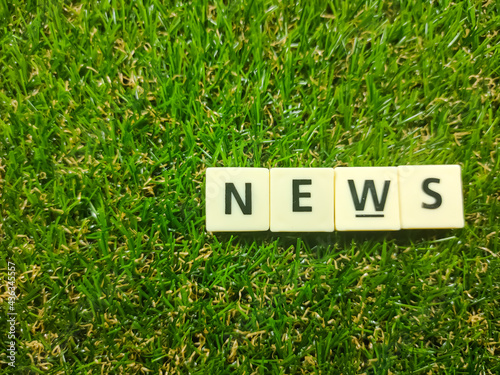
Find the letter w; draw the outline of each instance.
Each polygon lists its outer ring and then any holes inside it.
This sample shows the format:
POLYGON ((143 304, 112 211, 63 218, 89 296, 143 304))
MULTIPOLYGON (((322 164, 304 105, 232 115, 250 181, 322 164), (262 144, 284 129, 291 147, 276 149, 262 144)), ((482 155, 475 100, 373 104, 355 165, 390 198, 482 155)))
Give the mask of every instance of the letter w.
POLYGON ((379 202, 373 179, 371 180, 366 180, 363 189, 361 200, 359 200, 355 185, 353 180, 348 180, 349 185, 353 201, 356 211, 363 211, 365 207, 366 202, 368 193, 370 191, 374 204, 376 211, 383 211, 385 206, 391 180, 385 182, 381 198, 379 202))
POLYGON ((251 183, 245 183, 245 204, 242 200, 241 197, 235 187, 233 183, 225 183, 225 214, 232 214, 232 196, 234 196, 241 210, 244 215, 252 215, 252 202, 251 183))

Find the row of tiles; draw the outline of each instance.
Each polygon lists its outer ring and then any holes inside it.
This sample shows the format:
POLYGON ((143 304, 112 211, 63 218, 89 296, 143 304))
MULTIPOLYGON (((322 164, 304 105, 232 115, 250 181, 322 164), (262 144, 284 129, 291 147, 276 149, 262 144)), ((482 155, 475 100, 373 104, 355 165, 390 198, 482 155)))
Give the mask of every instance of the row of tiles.
POLYGON ((464 221, 461 170, 459 165, 422 165, 416 166, 380 167, 299 168, 206 168, 206 231, 251 231, 302 232, 358 231, 444 228, 460 228, 464 226, 464 221))

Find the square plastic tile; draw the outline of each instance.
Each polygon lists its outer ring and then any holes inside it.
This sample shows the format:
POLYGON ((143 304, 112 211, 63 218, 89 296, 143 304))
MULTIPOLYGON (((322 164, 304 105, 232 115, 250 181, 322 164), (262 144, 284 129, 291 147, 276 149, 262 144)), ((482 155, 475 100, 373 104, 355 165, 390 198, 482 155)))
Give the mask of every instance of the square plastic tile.
POLYGON ((398 182, 397 167, 340 167, 335 169, 335 226, 337 230, 344 231, 400 230, 398 182))
POLYGON ((401 228, 408 229, 451 228, 460 228, 464 227, 463 197, 462 192, 461 169, 459 165, 424 165, 420 166, 398 166, 400 193, 401 228))
POLYGON ((312 232, 328 232, 334 230, 334 168, 271 168, 270 173, 270 229, 274 232, 301 232, 305 231, 312 232))
POLYGON ((206 231, 265 231, 269 229, 269 169, 265 168, 207 168, 206 175, 206 231))

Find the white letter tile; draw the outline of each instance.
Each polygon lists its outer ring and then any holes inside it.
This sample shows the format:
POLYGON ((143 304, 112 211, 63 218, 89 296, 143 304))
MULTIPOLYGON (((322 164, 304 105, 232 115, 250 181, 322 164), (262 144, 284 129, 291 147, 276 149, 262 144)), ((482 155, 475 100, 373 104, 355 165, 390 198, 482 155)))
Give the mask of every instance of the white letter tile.
POLYGON ((335 225, 337 230, 344 231, 400 230, 398 182, 397 167, 340 167, 335 169, 335 225))
POLYGON ((265 231, 269 229, 269 169, 265 168, 207 168, 206 175, 206 229, 211 232, 218 231, 265 231))
POLYGON ((403 229, 459 228, 464 227, 464 218, 461 173, 460 165, 423 165, 421 166, 398 166, 400 193, 400 201, 401 223, 403 229))
POLYGON ((271 168, 270 173, 270 194, 271 198, 270 207, 270 229, 274 232, 330 232, 334 230, 334 168, 271 168))

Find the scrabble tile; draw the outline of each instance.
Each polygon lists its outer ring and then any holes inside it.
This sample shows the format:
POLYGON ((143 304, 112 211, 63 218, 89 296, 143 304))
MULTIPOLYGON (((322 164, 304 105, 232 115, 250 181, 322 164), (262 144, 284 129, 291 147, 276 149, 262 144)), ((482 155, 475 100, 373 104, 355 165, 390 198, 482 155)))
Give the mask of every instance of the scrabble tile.
POLYGON ((206 231, 265 231, 269 229, 269 170, 265 168, 207 168, 206 175, 206 231))
POLYGON ((334 168, 271 168, 270 173, 270 230, 276 232, 280 231, 289 232, 326 232, 334 230, 334 168))
POLYGON ((401 224, 403 229, 457 228, 464 227, 464 218, 461 173, 460 165, 424 165, 420 166, 398 166, 400 193, 400 208, 401 224))
POLYGON ((338 231, 400 230, 398 182, 397 167, 340 167, 335 169, 335 226, 338 231))

